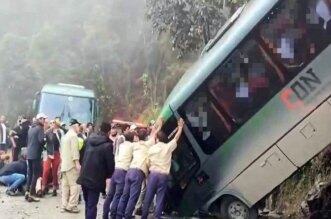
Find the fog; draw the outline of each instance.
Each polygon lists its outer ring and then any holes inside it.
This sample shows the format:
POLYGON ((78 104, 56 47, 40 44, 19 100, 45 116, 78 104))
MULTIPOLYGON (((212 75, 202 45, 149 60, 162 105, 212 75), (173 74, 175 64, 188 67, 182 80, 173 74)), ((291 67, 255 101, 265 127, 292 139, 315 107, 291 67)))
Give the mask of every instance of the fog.
POLYGON ((97 92, 102 110, 102 117, 118 116, 133 119, 138 118, 150 104, 161 103, 176 79, 169 77, 168 66, 176 62, 167 46, 167 39, 156 40, 151 31, 151 25, 146 19, 145 0, 68 0, 64 1, 42 0, 25 1, 13 0, 3 0, 0 9, 0 83, 1 89, 0 98, 1 104, 0 113, 9 116, 12 122, 19 114, 34 116, 31 107, 35 92, 39 91, 44 84, 62 82, 67 83, 80 84, 93 89, 97 92), (148 77, 147 87, 143 87, 142 77, 145 73, 148 77), (152 98, 145 91, 155 90, 155 94, 152 98), (165 85, 155 83, 161 78, 165 85))

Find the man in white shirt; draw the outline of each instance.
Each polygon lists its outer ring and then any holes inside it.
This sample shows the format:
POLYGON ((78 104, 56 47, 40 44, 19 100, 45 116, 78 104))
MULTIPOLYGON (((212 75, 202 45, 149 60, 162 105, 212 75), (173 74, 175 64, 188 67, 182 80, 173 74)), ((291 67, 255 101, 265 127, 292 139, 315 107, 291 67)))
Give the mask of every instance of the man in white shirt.
POLYGON ((6 117, 3 115, 1 115, 0 120, 0 151, 6 151, 7 149, 7 134, 6 117))
POLYGON ((109 211, 111 218, 115 218, 118 205, 120 199, 124 189, 125 181, 125 177, 131 163, 133 154, 133 142, 135 135, 135 133, 131 131, 126 131, 124 134, 125 141, 119 145, 114 153, 115 159, 115 170, 112 176, 112 179, 110 183, 110 190, 104 203, 103 216, 104 219, 108 219, 109 211))
POLYGON ((150 148, 148 154, 148 164, 150 173, 148 179, 147 189, 143 205, 142 219, 147 219, 150 206, 152 202, 155 194, 156 196, 156 204, 154 214, 154 218, 159 219, 161 218, 163 207, 165 194, 167 189, 168 177, 170 172, 172 153, 177 147, 177 143, 181 136, 184 124, 184 122, 181 118, 178 122, 177 132, 173 140, 166 144, 168 137, 162 132, 158 132, 156 136, 156 141, 157 143, 150 148))
POLYGON ((139 197, 141 191, 141 187, 144 180, 148 173, 147 160, 148 152, 150 147, 155 144, 155 135, 159 129, 155 131, 155 128, 152 132, 148 141, 145 141, 147 135, 147 131, 141 128, 138 132, 139 142, 134 143, 133 152, 133 158, 129 169, 126 175, 125 181, 125 185, 124 190, 119 203, 116 216, 117 219, 122 219, 123 217, 126 219, 131 219, 134 209, 139 197))

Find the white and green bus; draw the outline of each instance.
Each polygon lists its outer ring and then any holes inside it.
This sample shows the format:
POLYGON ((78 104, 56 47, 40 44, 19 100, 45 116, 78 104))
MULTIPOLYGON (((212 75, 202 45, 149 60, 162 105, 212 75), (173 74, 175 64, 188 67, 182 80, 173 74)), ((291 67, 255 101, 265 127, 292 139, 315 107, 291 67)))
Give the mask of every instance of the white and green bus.
POLYGON ((47 84, 42 88, 41 92, 37 92, 36 98, 34 102, 33 107, 35 114, 41 112, 45 114, 50 118, 60 117, 65 124, 69 123, 70 119, 74 118, 83 123, 96 123, 98 111, 97 103, 94 91, 83 87, 85 86, 69 84, 59 83, 57 84, 47 84))
POLYGON ((229 21, 206 47, 200 59, 185 74, 171 93, 161 113, 164 123, 163 130, 172 138, 177 119, 181 117, 186 121, 185 134, 173 155, 169 188, 168 207, 181 215, 188 216, 193 215, 200 211, 210 212, 213 208, 222 219, 257 219, 256 204, 331 143, 331 0, 250 0, 229 21))

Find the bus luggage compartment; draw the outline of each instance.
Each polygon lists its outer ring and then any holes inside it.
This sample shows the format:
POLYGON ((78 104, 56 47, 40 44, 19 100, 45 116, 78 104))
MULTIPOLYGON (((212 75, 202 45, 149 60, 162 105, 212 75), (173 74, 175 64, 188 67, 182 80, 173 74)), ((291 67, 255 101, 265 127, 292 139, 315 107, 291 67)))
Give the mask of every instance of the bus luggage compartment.
POLYGON ((301 122, 289 133, 277 143, 279 147, 286 155, 297 167, 301 167, 316 155, 323 150, 326 146, 330 144, 331 140, 331 98, 317 108, 314 112, 301 122))
POLYGON ((274 146, 265 153, 251 165, 234 180, 225 190, 231 191, 235 191, 241 195, 237 198, 243 198, 249 205, 253 205, 286 179, 289 176, 297 170, 297 169, 286 157, 280 150, 275 144, 274 146))

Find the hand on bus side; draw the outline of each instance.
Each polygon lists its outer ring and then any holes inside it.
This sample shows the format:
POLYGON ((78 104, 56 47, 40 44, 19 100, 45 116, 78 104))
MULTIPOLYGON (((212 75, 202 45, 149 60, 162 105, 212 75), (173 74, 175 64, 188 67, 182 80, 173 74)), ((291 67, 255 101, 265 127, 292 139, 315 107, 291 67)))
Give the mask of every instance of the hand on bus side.
POLYGON ((183 119, 181 117, 178 121, 178 126, 179 128, 183 128, 183 127, 185 123, 183 119))

